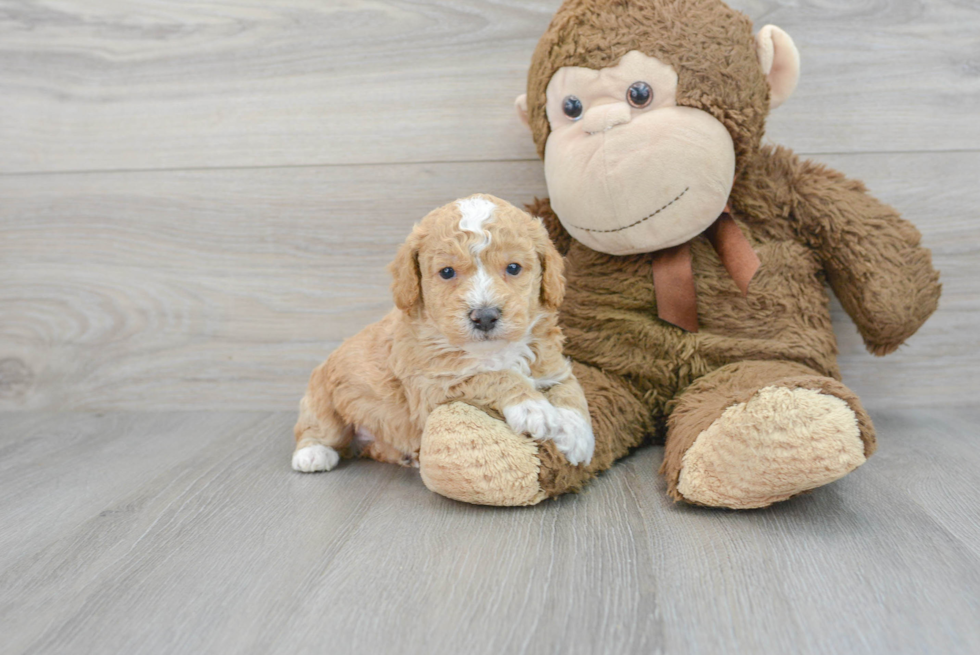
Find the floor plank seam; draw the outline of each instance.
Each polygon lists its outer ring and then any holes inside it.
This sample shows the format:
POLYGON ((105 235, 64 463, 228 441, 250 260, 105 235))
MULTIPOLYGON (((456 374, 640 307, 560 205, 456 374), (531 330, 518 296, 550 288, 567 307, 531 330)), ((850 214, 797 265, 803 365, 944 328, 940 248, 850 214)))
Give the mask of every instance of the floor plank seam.
MULTIPOLYGON (((283 170, 327 169, 340 168, 369 168, 402 166, 508 164, 541 162, 539 158, 507 158, 503 159, 433 160, 420 160, 381 162, 325 163, 263 165, 135 168, 76 170, 54 170, 0 171, 0 178, 36 177, 47 176, 110 175, 165 173, 283 170)), ((915 150, 890 151, 884 150, 854 151, 795 151, 800 157, 807 158, 850 156, 902 156, 956 154, 980 154, 980 148, 961 149, 915 150)), ((791 144, 777 144, 792 148, 791 144)))

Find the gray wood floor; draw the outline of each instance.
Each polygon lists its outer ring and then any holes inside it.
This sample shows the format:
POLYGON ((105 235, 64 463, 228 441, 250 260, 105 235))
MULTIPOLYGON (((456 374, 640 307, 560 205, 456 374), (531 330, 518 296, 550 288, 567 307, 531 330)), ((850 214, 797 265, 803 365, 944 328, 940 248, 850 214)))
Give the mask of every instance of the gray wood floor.
POLYGON ((436 205, 481 190, 521 203, 546 194, 541 164, 513 110, 533 48, 559 0, 183 0, 0 0, 0 654, 97 653, 970 653, 980 652, 980 379, 980 3, 970 0, 735 0, 758 24, 775 23, 792 33, 804 57, 800 90, 769 122, 768 138, 865 180, 873 191, 919 225, 944 277, 941 310, 898 354, 877 360, 865 352, 851 322, 835 307, 843 376, 870 407, 882 447, 865 467, 837 484, 765 511, 733 513, 673 505, 655 473, 661 449, 642 448, 580 494, 519 511, 456 504, 427 492, 414 470, 356 461, 326 475, 304 476, 289 471, 290 426, 309 372, 334 346, 391 307, 385 266, 413 223, 436 205))
POLYGON ((661 448, 641 449, 580 494, 522 510, 470 507, 426 491, 415 469, 352 461, 325 475, 298 475, 288 471, 290 413, 220 413, 0 414, 0 429, 5 436, 0 457, 0 626, 6 653, 706 653, 980 653, 980 460, 976 440, 980 411, 898 411, 874 416, 885 440, 882 451, 857 473, 831 486, 770 509, 748 512, 708 511, 670 503, 655 471, 661 448))

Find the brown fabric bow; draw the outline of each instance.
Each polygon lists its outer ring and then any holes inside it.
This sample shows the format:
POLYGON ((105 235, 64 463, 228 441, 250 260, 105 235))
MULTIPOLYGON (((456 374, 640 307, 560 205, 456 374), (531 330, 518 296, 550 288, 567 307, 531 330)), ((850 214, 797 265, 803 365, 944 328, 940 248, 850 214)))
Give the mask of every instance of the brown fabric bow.
MULTIPOLYGON (((660 319, 690 332, 698 333, 698 316, 696 292, 689 241, 681 245, 655 252, 652 266, 658 313, 660 319)), ((731 216, 730 208, 726 207, 724 212, 704 233, 718 254, 721 261, 743 295, 747 296, 750 283, 760 266, 759 258, 731 216)))

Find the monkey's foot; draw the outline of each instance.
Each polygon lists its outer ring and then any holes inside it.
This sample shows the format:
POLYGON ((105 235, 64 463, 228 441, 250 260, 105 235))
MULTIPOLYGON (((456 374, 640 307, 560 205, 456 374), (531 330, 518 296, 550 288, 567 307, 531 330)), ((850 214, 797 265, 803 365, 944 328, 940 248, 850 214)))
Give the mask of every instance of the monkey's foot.
POLYGON ((438 407, 428 418, 422 438, 419 460, 422 480, 430 490, 452 499, 473 504, 501 506, 536 505, 547 496, 539 482, 540 462, 537 443, 525 436, 514 432, 506 424, 469 405, 457 402, 438 407))
POLYGON ((675 495, 696 504, 737 509, 760 508, 840 479, 865 462, 865 446, 861 437, 857 416, 845 400, 813 389, 770 386, 758 391, 746 401, 730 406, 703 430, 683 456, 675 495))

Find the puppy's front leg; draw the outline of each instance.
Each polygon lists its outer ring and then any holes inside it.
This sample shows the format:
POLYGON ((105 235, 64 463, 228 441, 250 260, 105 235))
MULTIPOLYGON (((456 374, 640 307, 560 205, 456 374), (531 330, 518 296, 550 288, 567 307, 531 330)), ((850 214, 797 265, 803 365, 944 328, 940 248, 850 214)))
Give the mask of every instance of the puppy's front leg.
POLYGON ((547 389, 543 394, 562 416, 562 421, 557 435, 553 437, 559 448, 573 464, 573 458, 586 464, 590 463, 594 452, 595 442, 587 401, 580 385, 574 376, 570 375, 565 380, 547 389), (570 456, 559 444, 567 444, 567 449, 574 454, 570 456))
POLYGON ((594 449, 594 439, 587 413, 583 416, 578 410, 566 407, 557 407, 535 388, 529 379, 513 371, 480 373, 464 383, 465 389, 461 389, 462 396, 478 404, 491 407, 502 413, 509 426, 516 432, 527 433, 537 440, 551 439, 572 465, 590 462, 594 449))

